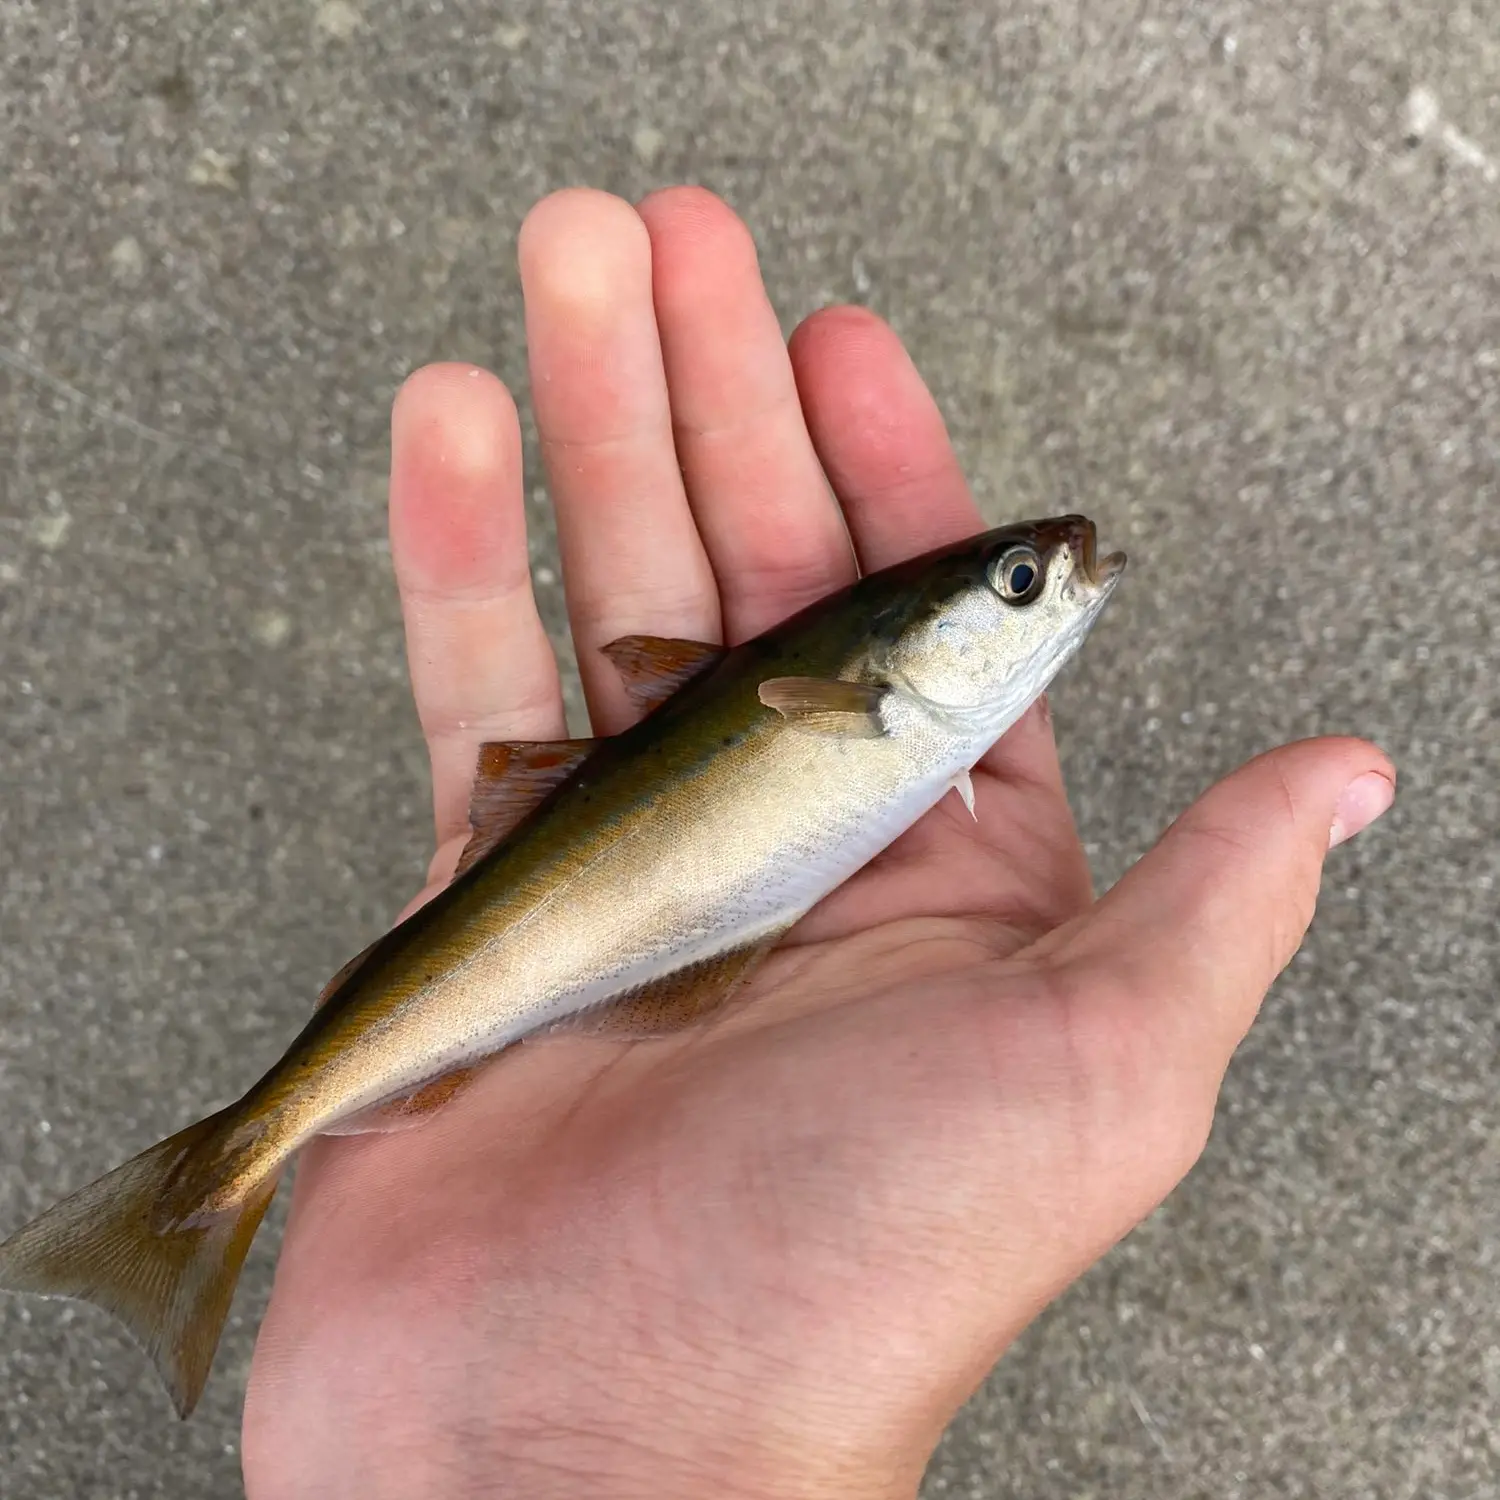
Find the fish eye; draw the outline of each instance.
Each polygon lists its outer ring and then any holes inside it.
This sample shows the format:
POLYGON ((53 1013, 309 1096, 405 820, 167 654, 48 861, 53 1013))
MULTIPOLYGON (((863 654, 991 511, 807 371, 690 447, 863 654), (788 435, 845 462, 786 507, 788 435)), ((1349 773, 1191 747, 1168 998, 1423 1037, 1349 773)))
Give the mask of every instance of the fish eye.
POLYGON ((1008 549, 992 562, 989 571, 989 581, 998 594, 1010 603, 1021 604, 1030 602, 1040 592, 1044 577, 1043 564, 1037 552, 1029 546, 1021 545, 1008 549))

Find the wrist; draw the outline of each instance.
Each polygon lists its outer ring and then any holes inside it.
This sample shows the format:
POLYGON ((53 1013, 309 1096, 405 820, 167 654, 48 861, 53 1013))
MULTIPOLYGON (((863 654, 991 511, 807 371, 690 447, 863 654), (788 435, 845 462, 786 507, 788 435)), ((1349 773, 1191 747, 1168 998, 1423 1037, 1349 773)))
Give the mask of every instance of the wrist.
POLYGON ((915 1500, 928 1454, 879 1457, 841 1452, 835 1443, 822 1452, 791 1452, 760 1444, 747 1432, 684 1431, 669 1417, 663 1426, 630 1439, 579 1432, 565 1420, 548 1426, 506 1430, 500 1468, 476 1497, 523 1495, 529 1500, 702 1500, 861 1500, 915 1500))
POLYGON ((274 1398, 253 1401, 247 1411, 244 1458, 248 1500, 301 1500, 306 1495, 386 1500, 432 1495, 458 1500, 706 1500, 915 1500, 932 1444, 885 1442, 891 1429, 868 1408, 849 1410, 834 1395, 820 1401, 763 1385, 751 1396, 706 1378, 694 1383, 677 1374, 587 1376, 576 1363, 562 1380, 540 1360, 527 1384, 472 1380, 463 1392, 450 1388, 434 1404, 419 1387, 407 1387, 414 1400, 381 1409, 348 1409, 340 1400, 320 1414, 318 1396, 278 1391, 294 1401, 295 1415, 274 1398))

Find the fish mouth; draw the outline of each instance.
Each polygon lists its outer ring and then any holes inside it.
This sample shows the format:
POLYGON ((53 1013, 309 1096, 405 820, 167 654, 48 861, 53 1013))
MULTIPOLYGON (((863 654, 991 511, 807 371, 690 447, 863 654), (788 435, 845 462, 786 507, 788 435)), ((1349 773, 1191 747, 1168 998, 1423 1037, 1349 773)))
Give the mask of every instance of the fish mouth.
POLYGON ((1071 553, 1075 566, 1075 575, 1091 593, 1109 593, 1126 567, 1126 553, 1118 551, 1098 556, 1096 525, 1086 517, 1075 515, 1062 518, 1057 524, 1062 534, 1058 540, 1071 553))

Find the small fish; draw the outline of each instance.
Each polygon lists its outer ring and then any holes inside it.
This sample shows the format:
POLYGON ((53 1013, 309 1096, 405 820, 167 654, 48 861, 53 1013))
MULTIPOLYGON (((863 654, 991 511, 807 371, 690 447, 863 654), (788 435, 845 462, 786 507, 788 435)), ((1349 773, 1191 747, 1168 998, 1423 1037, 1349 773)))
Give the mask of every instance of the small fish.
POLYGON ((519 1040, 560 1029, 638 1039, 672 1034, 715 1013, 794 923, 955 789, 973 811, 969 770, 1037 697, 1083 641, 1122 574, 1124 555, 1096 558, 1093 523, 1075 516, 1001 527, 866 577, 737 648, 637 635, 605 647, 646 717, 612 739, 482 746, 471 804, 472 835, 451 885, 348 963, 326 986, 318 1009, 273 1067, 238 1102, 184 1129, 69 1197, 0 1244, 0 1290, 85 1299, 114 1315, 149 1352, 181 1416, 190 1414, 206 1381, 245 1255, 289 1158, 314 1136, 398 1129, 421 1121, 460 1093, 484 1064, 519 1040))

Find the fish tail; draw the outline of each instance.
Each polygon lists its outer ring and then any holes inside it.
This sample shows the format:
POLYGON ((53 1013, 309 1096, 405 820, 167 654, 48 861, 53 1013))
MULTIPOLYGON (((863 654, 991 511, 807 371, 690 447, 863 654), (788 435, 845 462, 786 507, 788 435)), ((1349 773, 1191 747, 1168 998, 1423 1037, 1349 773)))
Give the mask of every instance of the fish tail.
POLYGON ((192 1413, 206 1381, 246 1253, 276 1189, 278 1170, 254 1184, 234 1208, 187 1221, 188 1215, 164 1215, 162 1210, 185 1167, 191 1170, 213 1145, 222 1117, 209 1117, 172 1136, 65 1199, 0 1244, 0 1290, 85 1300, 113 1315, 150 1355, 182 1419, 192 1413))

